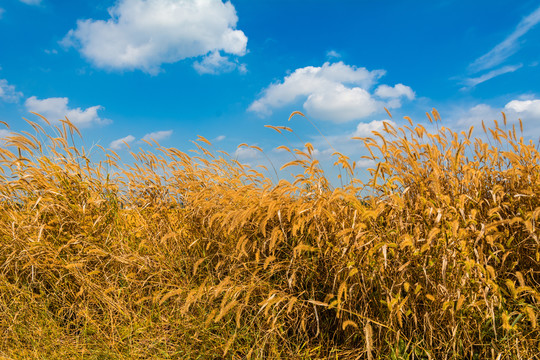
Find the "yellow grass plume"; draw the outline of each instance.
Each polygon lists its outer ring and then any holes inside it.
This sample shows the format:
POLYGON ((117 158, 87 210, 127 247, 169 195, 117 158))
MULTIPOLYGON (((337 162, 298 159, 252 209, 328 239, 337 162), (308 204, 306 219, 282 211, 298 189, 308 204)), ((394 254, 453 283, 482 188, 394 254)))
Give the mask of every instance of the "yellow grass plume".
MULTIPOLYGON (((352 180, 345 186, 333 188, 313 156, 313 148, 287 150, 297 157, 283 166, 300 169, 295 180, 273 183, 262 173, 242 165, 224 153, 209 151, 209 141, 199 136, 193 155, 154 144, 153 150, 133 153, 134 163, 124 163, 116 153, 103 149, 103 161, 94 163, 86 149, 76 145, 78 130, 67 120, 48 129, 30 121, 35 133, 13 133, 0 149, 0 355, 10 358, 149 358, 312 359, 316 358, 363 359, 496 359, 533 358, 540 354, 540 247, 538 222, 540 215, 539 149, 517 137, 515 129, 485 128, 490 143, 472 137, 472 130, 459 134, 442 126, 435 134, 408 118, 409 124, 394 128, 387 123, 383 131, 359 140, 376 163, 366 184, 354 178, 355 164, 339 153, 335 165, 346 170, 352 180), (373 196, 361 198, 358 194, 369 188, 373 196)), ((434 109, 429 120, 440 123, 440 116, 434 109)), ((290 128, 270 127, 279 132, 290 128)))

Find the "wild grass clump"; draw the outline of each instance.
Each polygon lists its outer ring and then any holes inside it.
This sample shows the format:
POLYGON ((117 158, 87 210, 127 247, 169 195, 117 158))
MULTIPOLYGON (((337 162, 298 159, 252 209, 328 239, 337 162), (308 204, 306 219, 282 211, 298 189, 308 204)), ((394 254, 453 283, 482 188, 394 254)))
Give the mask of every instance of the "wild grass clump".
MULTIPOLYGON (((85 358, 242 359, 531 359, 540 355, 540 230, 540 154, 532 143, 526 144, 514 129, 484 128, 489 143, 471 138, 472 130, 459 134, 443 127, 432 133, 409 119, 409 124, 396 129, 386 122, 384 132, 360 140, 377 164, 366 184, 355 178, 355 163, 336 153, 336 163, 348 176, 348 184, 334 189, 319 166, 310 143, 303 149, 288 149, 294 160, 283 166, 298 169, 295 180, 272 183, 267 176, 211 148, 209 141, 199 136, 194 155, 155 145, 155 152, 133 152, 134 163, 126 164, 113 151, 103 149, 105 161, 92 162, 87 151, 74 143, 77 130, 68 120, 46 131, 37 123, 29 122, 36 131, 10 135, 0 150, 0 314, 0 355, 15 359, 85 358)), ((434 122, 441 124, 437 111, 433 111, 434 122)), ((291 131, 284 127, 272 127, 279 132, 291 131)))

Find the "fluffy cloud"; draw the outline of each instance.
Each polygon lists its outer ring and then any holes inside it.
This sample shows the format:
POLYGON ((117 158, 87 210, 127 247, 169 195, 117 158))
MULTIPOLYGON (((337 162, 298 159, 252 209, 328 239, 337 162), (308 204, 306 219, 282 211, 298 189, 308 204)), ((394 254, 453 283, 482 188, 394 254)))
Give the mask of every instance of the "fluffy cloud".
POLYGON ((382 85, 378 86, 375 92, 376 95, 382 98, 396 98, 405 97, 412 101, 415 97, 415 92, 408 86, 404 85, 400 83, 401 84, 397 84, 393 87, 386 85, 382 85))
POLYGON ((135 137, 131 135, 128 135, 128 136, 115 140, 110 143, 109 147, 114 150, 118 150, 120 149, 127 144, 128 144, 134 141, 135 139, 135 137))
POLYGON ((111 120, 99 118, 98 111, 103 107, 99 105, 90 107, 83 110, 80 108, 68 108, 68 98, 49 98, 41 100, 33 96, 25 100, 25 105, 28 111, 36 112, 44 116, 50 121, 55 121, 66 117, 74 124, 79 127, 89 127, 95 125, 103 125, 109 123, 111 120))
POLYGON ((359 87, 348 88, 341 84, 336 84, 335 86, 326 88, 311 94, 303 105, 308 114, 313 114, 318 118, 326 120, 332 120, 338 122, 346 122, 368 116, 377 111, 377 103, 366 90, 359 87))
POLYGON ((147 141, 151 141, 152 139, 158 142, 165 139, 169 138, 172 134, 174 130, 165 130, 167 131, 162 131, 152 132, 145 135, 144 135, 142 139, 147 141))
POLYGON ((261 158, 261 152, 253 148, 245 147, 240 147, 238 148, 237 148, 234 154, 236 159, 240 161, 244 161, 255 160, 261 158))
POLYGON ((415 92, 408 86, 399 83, 392 87, 384 84, 377 87, 375 94, 381 98, 387 100, 387 106, 391 108, 397 108, 401 107, 401 98, 404 97, 412 101, 415 97, 415 92))
POLYGON ((356 164, 357 168, 374 168, 377 166, 377 162, 373 160, 361 158, 361 159, 356 161, 356 164))
MULTIPOLYGON (((219 56, 219 51, 234 55, 241 56, 246 53, 247 37, 242 31, 235 29, 238 19, 234 6, 229 2, 224 3, 220 0, 120 0, 109 11, 111 18, 106 21, 89 19, 78 21, 76 29, 70 30, 62 42, 66 45, 72 45, 78 47, 82 55, 99 67, 117 70, 131 70, 138 69, 155 74, 163 63, 172 63, 188 58, 203 56, 209 53, 215 53, 206 59, 207 63, 219 56)), ((218 62, 228 68, 231 64, 225 59, 218 62)))
MULTIPOLYGON (((194 62, 193 66, 199 74, 212 74, 225 73, 233 71, 237 67, 237 63, 230 61, 228 57, 221 56, 220 51, 214 51, 209 54, 203 57, 202 61, 198 61, 194 62)), ((245 68, 244 66, 238 67, 241 72, 244 72, 245 68)))
POLYGON ((18 101, 23 95, 21 92, 16 91, 14 86, 8 84, 7 80, 3 79, 0 79, 0 100, 7 102, 11 102, 14 103, 18 101))
MULTIPOLYGON (((302 99, 304 108, 309 115, 319 119, 337 122, 346 122, 363 118, 370 115, 383 108, 387 103, 375 99, 369 90, 385 74, 385 70, 378 70, 370 71, 366 69, 347 65, 342 62, 332 63, 327 62, 320 67, 310 66, 298 69, 284 78, 282 82, 274 83, 264 89, 260 97, 249 106, 248 110, 255 112, 262 116, 267 116, 271 114, 273 109, 284 107, 302 99)), ((384 100, 389 97, 392 102, 402 96, 414 99, 414 91, 401 83, 393 87, 380 88, 380 95, 375 94, 384 100)))
POLYGON ((505 110, 513 111, 521 116, 525 116, 528 119, 540 120, 540 100, 536 99, 537 100, 513 100, 505 105, 505 110))
POLYGON ((375 131, 379 132, 384 135, 387 135, 384 131, 384 121, 395 128, 399 127, 394 121, 390 120, 375 120, 368 123, 359 123, 355 131, 352 136, 355 137, 374 137, 372 132, 375 131))

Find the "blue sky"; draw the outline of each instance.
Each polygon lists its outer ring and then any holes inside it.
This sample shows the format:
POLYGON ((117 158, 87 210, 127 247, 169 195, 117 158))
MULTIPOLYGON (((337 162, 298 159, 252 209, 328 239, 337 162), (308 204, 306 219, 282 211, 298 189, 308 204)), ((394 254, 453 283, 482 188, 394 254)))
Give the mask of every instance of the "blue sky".
POLYGON ((360 142, 349 140, 353 136, 367 136, 389 118, 383 108, 391 110, 395 124, 404 124, 403 116, 410 116, 414 121, 427 122, 425 112, 437 107, 446 126, 458 131, 500 118, 504 110, 511 124, 521 117, 527 130, 526 136, 536 142, 540 135, 540 4, 536 1, 465 1, 255 0, 98 0, 0 0, 0 119, 9 123, 14 131, 26 129, 22 116, 37 121, 30 111, 38 112, 53 121, 66 116, 82 130, 87 147, 96 143, 113 149, 123 156, 129 152, 123 141, 135 148, 148 146, 140 140, 154 138, 164 146, 185 149, 193 148, 189 141, 202 134, 217 147, 248 164, 265 163, 265 158, 250 149, 236 149, 240 143, 259 145, 278 166, 290 159, 274 148, 283 144, 301 147, 303 142, 312 142, 319 157, 328 162, 331 152, 327 143, 309 123, 300 117, 287 121, 289 114, 297 110, 304 112, 320 129, 334 147, 365 167, 373 165, 360 159, 363 152, 360 142), (266 128, 266 124, 291 126, 297 134, 284 138, 266 128))

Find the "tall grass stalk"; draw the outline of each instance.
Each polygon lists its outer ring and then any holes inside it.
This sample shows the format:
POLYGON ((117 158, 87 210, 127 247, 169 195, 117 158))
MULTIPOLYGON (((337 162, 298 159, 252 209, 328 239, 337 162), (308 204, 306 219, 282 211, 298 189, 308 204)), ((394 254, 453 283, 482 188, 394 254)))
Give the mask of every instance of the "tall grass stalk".
MULTIPOLYGON (((483 128, 491 143, 472 138, 472 130, 459 134, 442 126, 434 134, 409 119, 409 124, 396 129, 387 122, 383 132, 359 140, 377 164, 366 184, 354 178, 355 164, 339 153, 335 164, 352 176, 346 185, 332 188, 308 143, 304 149, 286 149, 296 157, 281 168, 298 168, 295 180, 273 183, 268 177, 220 152, 210 151, 210 142, 200 136, 195 155, 154 144, 153 151, 132 152, 135 162, 128 166, 112 150, 105 150, 103 162, 92 162, 85 150, 74 145, 78 131, 68 120, 46 129, 30 121, 35 133, 13 133, 0 150, 0 356, 16 359, 84 358, 253 359, 531 359, 540 355, 540 229, 540 154, 533 144, 526 144, 516 131, 499 128, 483 128), (367 199, 357 196, 368 186, 373 195, 367 199)), ((438 124, 440 117, 434 110, 432 120, 438 124)))

